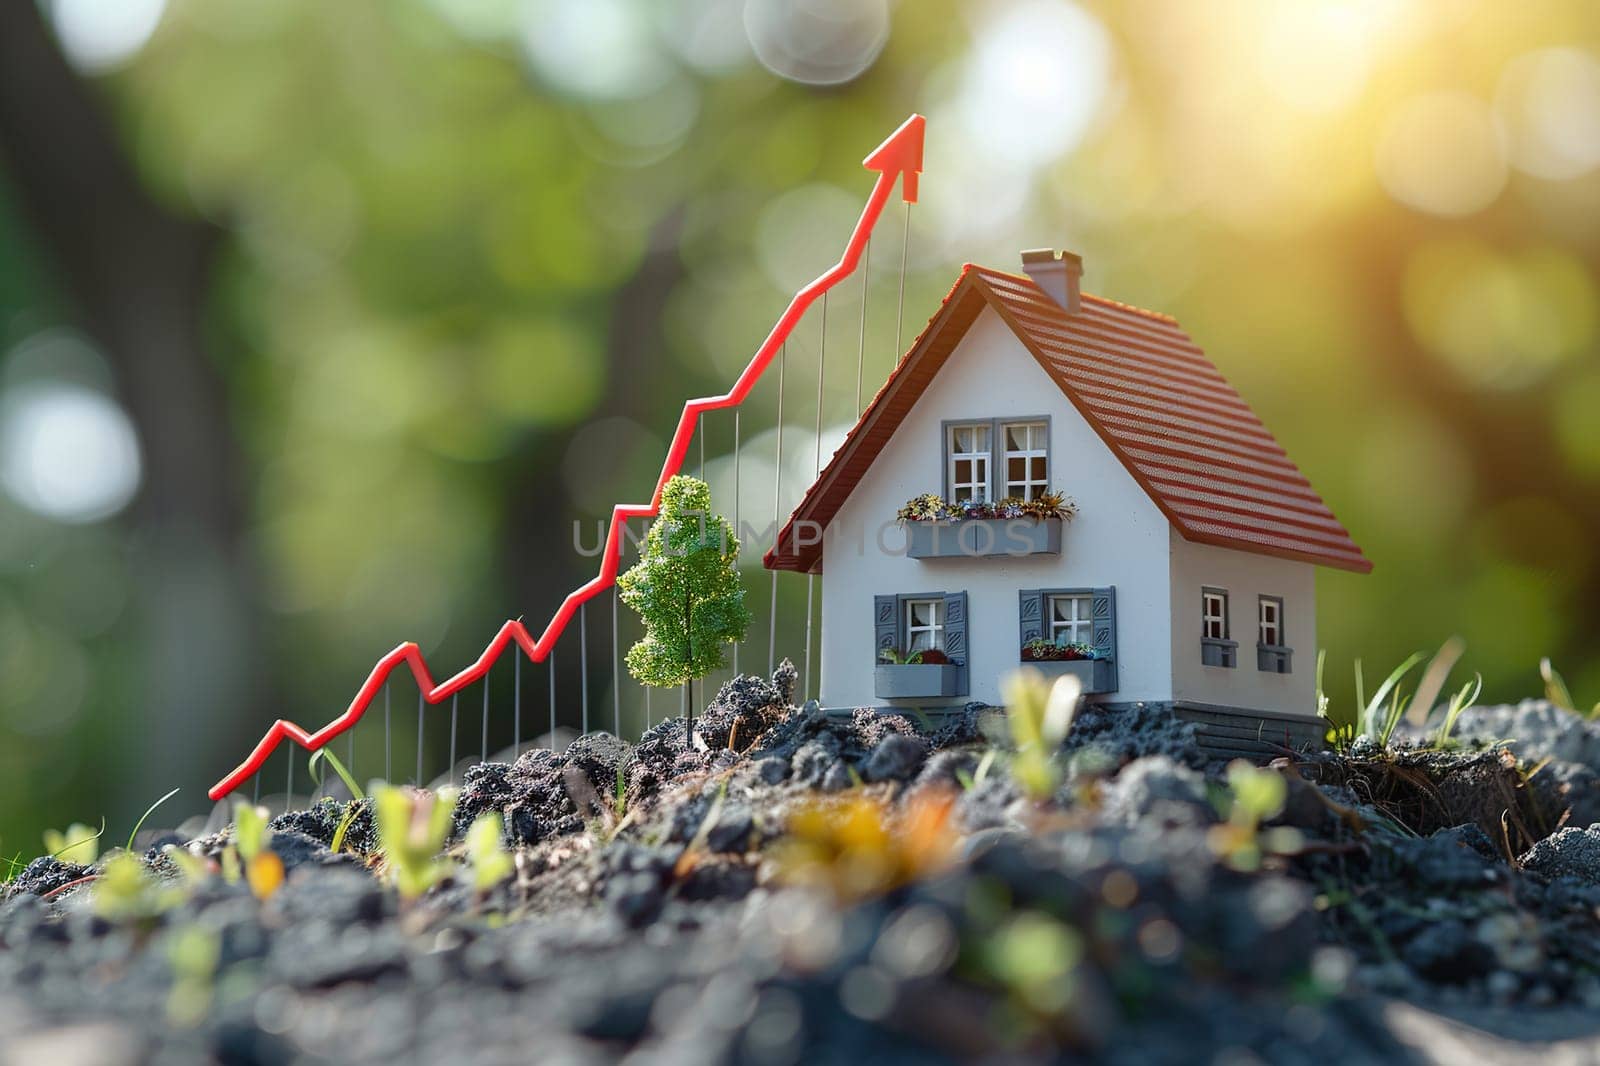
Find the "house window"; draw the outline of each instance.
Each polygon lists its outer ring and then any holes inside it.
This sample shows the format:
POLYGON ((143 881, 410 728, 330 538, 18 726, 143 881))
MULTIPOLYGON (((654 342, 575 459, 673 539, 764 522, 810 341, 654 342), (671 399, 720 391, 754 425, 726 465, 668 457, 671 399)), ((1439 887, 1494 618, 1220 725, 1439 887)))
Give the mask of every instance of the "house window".
POLYGON ((1259 641, 1264 647, 1283 647, 1282 630, 1282 601, 1275 597, 1262 596, 1259 600, 1259 641))
POLYGON ((875 696, 885 699, 906 699, 967 696, 968 692, 967 675, 967 592, 924 592, 876 595, 873 599, 874 625, 875 696), (945 654, 931 662, 923 662, 920 655, 937 650, 945 654))
POLYGON ((945 646, 945 620, 944 599, 909 599, 905 601, 905 652, 909 653, 933 649, 943 650, 945 646))
POLYGON ((1201 660, 1203 665, 1231 668, 1236 666, 1237 642, 1230 638, 1229 601, 1226 589, 1202 588, 1202 623, 1201 660))
POLYGON ((990 425, 986 423, 951 425, 947 432, 948 472, 951 499, 957 502, 967 500, 983 501, 988 499, 991 456, 990 425))
POLYGON ((1217 640, 1225 640, 1228 636, 1228 600, 1227 593, 1221 590, 1207 589, 1202 592, 1203 626, 1203 635, 1206 639, 1217 640))
POLYGON ((1049 420, 1046 415, 1011 421, 997 419, 948 422, 944 424, 944 442, 946 497, 953 501, 988 501, 1005 497, 1034 499, 1049 489, 1049 420))
POLYGON ((1263 672, 1287 674, 1292 672, 1292 650, 1286 644, 1284 625, 1284 603, 1282 597, 1262 595, 1258 601, 1259 636, 1258 645, 1258 669, 1263 672))
POLYGON ((1048 428, 1045 422, 1016 422, 1003 424, 1005 497, 1032 499, 1048 490, 1048 428))
POLYGON ((1093 644, 1092 599, 1091 595, 1049 595, 1048 639, 1055 644, 1068 643, 1093 644))

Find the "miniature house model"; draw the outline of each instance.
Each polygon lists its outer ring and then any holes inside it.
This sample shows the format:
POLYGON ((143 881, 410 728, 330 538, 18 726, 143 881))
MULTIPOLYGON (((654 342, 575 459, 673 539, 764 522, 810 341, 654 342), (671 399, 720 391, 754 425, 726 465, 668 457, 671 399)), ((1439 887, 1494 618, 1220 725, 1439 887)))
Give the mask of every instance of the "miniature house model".
POLYGON ((1076 672, 1089 700, 1129 709, 1160 703, 1201 724, 1202 743, 1216 751, 1261 754, 1263 743, 1297 747, 1316 738, 1314 565, 1366 572, 1372 565, 1273 437, 1174 319, 1080 292, 1081 260, 1072 254, 1024 252, 1024 276, 966 265, 947 297, 806 494, 765 559, 770 568, 822 574, 821 701, 825 707, 955 708, 972 701, 999 704, 999 680, 1025 662, 1048 673, 1076 672), (1054 516, 1016 507, 1053 491, 1071 497, 1077 513, 1054 516), (909 498, 937 496, 945 508, 929 521, 895 521, 909 498))

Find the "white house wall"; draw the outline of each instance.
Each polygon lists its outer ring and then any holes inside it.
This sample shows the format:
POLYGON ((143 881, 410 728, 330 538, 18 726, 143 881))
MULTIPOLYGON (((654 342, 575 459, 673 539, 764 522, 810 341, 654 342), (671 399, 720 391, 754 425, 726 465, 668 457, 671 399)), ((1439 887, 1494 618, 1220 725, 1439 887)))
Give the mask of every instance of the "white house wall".
POLYGON ((822 590, 822 703, 828 707, 882 705, 874 696, 874 595, 966 591, 968 595, 968 696, 924 703, 1000 702, 999 679, 1019 665, 1018 592, 1027 588, 1115 586, 1119 691, 1101 698, 1119 701, 1171 699, 1170 524, 994 311, 986 307, 875 460, 825 533, 822 590), (904 555, 905 533, 894 525, 894 512, 912 495, 944 491, 943 420, 1021 417, 1050 416, 1050 487, 1076 498, 1080 514, 1064 528, 1061 555, 914 560, 904 555))
POLYGON ((1171 535, 1172 654, 1174 699, 1255 710, 1315 716, 1316 625, 1313 565, 1190 542, 1174 531, 1171 535), (1204 587, 1221 588, 1228 593, 1232 639, 1238 642, 1236 667, 1203 666, 1201 662, 1202 611, 1201 596, 1204 587), (1284 599, 1284 643, 1293 649, 1291 674, 1264 672, 1257 668, 1258 600, 1262 594, 1284 599))

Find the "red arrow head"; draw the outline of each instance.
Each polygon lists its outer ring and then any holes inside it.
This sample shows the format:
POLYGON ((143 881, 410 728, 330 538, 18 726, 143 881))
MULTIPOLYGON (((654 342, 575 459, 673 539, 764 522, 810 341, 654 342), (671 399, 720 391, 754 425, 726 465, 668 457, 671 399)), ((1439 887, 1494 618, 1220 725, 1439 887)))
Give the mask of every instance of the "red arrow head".
POLYGON ((926 121, 920 114, 913 114, 888 138, 863 160, 863 166, 868 169, 892 176, 897 173, 902 175, 902 198, 909 203, 917 202, 917 180, 923 165, 924 134, 926 121))

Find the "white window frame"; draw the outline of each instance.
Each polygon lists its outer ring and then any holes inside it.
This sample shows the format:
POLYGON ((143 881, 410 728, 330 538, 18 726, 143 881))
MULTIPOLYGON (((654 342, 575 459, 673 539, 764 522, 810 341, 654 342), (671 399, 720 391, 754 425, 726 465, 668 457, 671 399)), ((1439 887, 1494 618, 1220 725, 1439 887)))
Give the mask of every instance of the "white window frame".
POLYGON ((978 501, 989 501, 993 456, 993 424, 986 421, 947 424, 946 431, 947 475, 949 486, 949 499, 958 502, 966 498, 978 501), (957 451, 957 432, 971 431, 973 435, 973 448, 969 451, 957 451), (974 477, 969 480, 958 480, 957 465, 960 460, 971 460, 974 477), (967 497, 962 496, 963 490, 972 493, 967 497))
POLYGON ((1229 640, 1229 598, 1226 590, 1208 587, 1202 589, 1202 638, 1209 640, 1229 640), (1215 625, 1216 631, 1212 632, 1215 625))
POLYGON ((1000 482, 1005 486, 1000 496, 1031 500, 1049 489, 1049 424, 1047 420, 1030 420, 1003 421, 999 426, 1000 482), (1010 446, 1009 433, 1017 429, 1024 430, 1026 447, 1014 449, 1010 446), (1024 463, 1024 477, 1019 480, 1010 476, 1010 461, 1020 457, 1024 463), (1043 476, 1036 479, 1032 477, 1032 459, 1043 459, 1043 476))
POLYGON ((1069 642, 1093 645, 1093 593, 1047 594, 1046 601, 1047 616, 1046 621, 1048 639, 1055 644, 1062 630, 1070 632, 1069 642), (1070 601, 1073 605, 1069 612, 1070 617, 1066 619, 1057 619, 1056 606, 1061 601, 1070 601))
POLYGON ((1283 621, 1284 605, 1281 597, 1262 595, 1258 599, 1258 640, 1263 647, 1278 648, 1286 647, 1283 621), (1268 639, 1269 628, 1272 634, 1272 639, 1268 639), (1273 618, 1268 618, 1269 612, 1273 618))
POLYGON ((906 655, 929 648, 943 650, 945 643, 945 602, 943 598, 909 598, 904 601, 904 651, 906 655), (915 619, 916 607, 926 605, 931 607, 931 622, 926 625, 918 625, 915 619), (926 648, 917 646, 918 636, 926 634, 930 640, 926 648))

